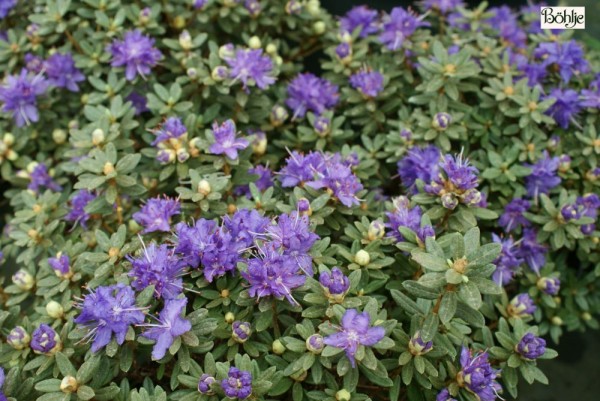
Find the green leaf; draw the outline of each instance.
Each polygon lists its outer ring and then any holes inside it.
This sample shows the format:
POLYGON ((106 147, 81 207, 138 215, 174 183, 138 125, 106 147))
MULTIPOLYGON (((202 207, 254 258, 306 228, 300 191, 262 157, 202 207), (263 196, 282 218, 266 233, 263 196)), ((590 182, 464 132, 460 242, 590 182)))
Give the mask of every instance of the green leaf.
POLYGON ((419 250, 412 253, 412 259, 425 268, 425 269, 433 271, 438 272, 446 271, 449 267, 445 260, 434 255, 419 250))
POLYGON ((57 352, 55 355, 55 360, 60 371, 63 376, 75 376, 77 372, 70 361, 69 360, 62 352, 57 352))
POLYGON ((410 315, 422 315, 423 313, 416 303, 411 299, 403 293, 397 290, 393 289, 390 292, 392 297, 396 303, 410 315))
POLYGON ((478 310, 482 304, 482 300, 481 295, 478 288, 476 284, 472 282, 468 282, 460 285, 459 288, 459 296, 462 301, 474 309, 478 310))
POLYGON ((444 294, 442 299, 438 313, 440 319, 443 324, 448 324, 452 318, 453 318, 457 308, 457 297, 455 292, 451 291, 444 294))
POLYGON ((492 262, 497 258, 501 251, 502 245, 498 243, 491 243, 483 245, 474 252, 467 255, 468 267, 475 267, 484 266, 492 262))

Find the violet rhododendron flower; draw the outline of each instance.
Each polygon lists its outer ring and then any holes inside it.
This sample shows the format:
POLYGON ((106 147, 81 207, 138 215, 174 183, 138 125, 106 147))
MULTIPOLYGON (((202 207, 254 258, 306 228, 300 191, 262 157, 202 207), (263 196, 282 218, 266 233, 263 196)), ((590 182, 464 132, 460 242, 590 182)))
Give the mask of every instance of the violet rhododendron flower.
POLYGON ((350 84, 365 96, 372 98, 376 97, 383 89, 383 82, 384 78, 379 72, 375 71, 362 70, 350 76, 350 84))
POLYGON ((531 168, 531 172, 529 176, 526 177, 525 181, 528 197, 536 198, 542 193, 546 194, 555 187, 560 184, 561 179, 557 174, 558 167, 560 162, 558 157, 550 157, 548 153, 545 150, 542 156, 535 164, 525 164, 525 166, 531 168))
POLYGON ((78 82, 85 81, 85 77, 77 67, 75 67, 75 61, 70 53, 65 54, 55 53, 48 58, 45 62, 45 72, 49 79, 50 84, 56 87, 65 88, 73 92, 79 92, 78 82))
POLYGON ((341 320, 341 325, 338 332, 330 335, 324 338, 324 344, 338 348, 343 348, 353 368, 356 366, 355 356, 359 346, 373 346, 383 339, 385 335, 385 329, 379 326, 371 327, 370 322, 370 315, 366 312, 360 313, 355 309, 347 309, 341 320))
POLYGON ((85 211, 85 207, 92 201, 96 199, 96 195, 86 190, 79 190, 71 200, 71 205, 70 209, 68 213, 65 217, 68 221, 72 222, 76 225, 80 223, 83 228, 87 228, 87 223, 91 216, 85 211))
POLYGON ((380 31, 377 25, 378 11, 370 9, 367 6, 364 5, 360 6, 356 6, 349 10, 340 20, 340 31, 351 34, 359 27, 359 37, 364 38, 380 31))
POLYGON ((151 69, 155 66, 162 57, 162 53, 154 46, 155 40, 146 35, 143 35, 141 31, 136 30, 126 32, 122 40, 114 40, 112 44, 107 47, 106 51, 112 54, 111 66, 116 67, 125 67, 125 75, 128 81, 132 81, 138 75, 144 78, 151 73, 151 69))
POLYGON ((416 180, 418 179, 426 183, 430 183, 435 178, 439 176, 439 162, 441 158, 441 152, 435 145, 430 145, 424 148, 414 147, 410 149, 405 157, 398 162, 398 173, 401 179, 402 185, 412 193, 417 193, 416 180))
POLYGON ((531 224, 523 215, 530 207, 530 202, 526 200, 518 198, 515 198, 508 203, 504 208, 504 213, 500 217, 498 223, 507 233, 518 230, 522 227, 527 227, 531 224))
POLYGON ((178 199, 173 199, 156 197, 148 200, 144 205, 141 210, 133 214, 134 220, 144 227, 143 233, 158 232, 167 232, 171 230, 171 221, 172 217, 180 213, 180 204, 178 199))
POLYGON ((248 398, 252 392, 252 376, 250 372, 240 370, 232 366, 229 370, 227 378, 221 381, 221 387, 228 398, 236 398, 242 400, 248 398))
POLYGON ((212 130, 215 142, 209 147, 210 154, 224 155, 233 160, 238 159, 238 151, 244 149, 249 146, 249 141, 243 138, 236 138, 237 132, 235 123, 231 120, 227 120, 220 125, 216 121, 213 125, 212 130))
POLYGON ((124 343, 127 331, 132 325, 141 324, 144 320, 144 314, 141 308, 135 305, 135 294, 132 288, 123 283, 99 287, 87 294, 78 306, 81 310, 80 314, 73 321, 88 330, 83 341, 92 341, 91 352, 97 352, 108 344, 114 335, 116 342, 120 345, 124 343))
POLYGON ((192 327, 190 321, 181 317, 182 312, 184 312, 187 301, 186 297, 181 299, 170 299, 166 301, 164 306, 159 315, 157 324, 148 324, 149 329, 144 332, 142 336, 156 341, 152 353, 152 359, 158 360, 164 357, 166 352, 173 343, 176 338, 191 330, 192 327))
POLYGON ((263 54, 262 49, 240 49, 236 51, 234 56, 225 58, 226 61, 230 68, 230 77, 235 81, 242 81, 244 89, 247 89, 249 83, 253 83, 259 88, 265 90, 277 80, 272 75, 273 71, 273 63, 270 57, 263 54))
POLYGON ((461 369, 458 374, 457 379, 459 385, 465 386, 468 390, 477 396, 481 401, 494 401, 498 396, 498 392, 503 389, 496 380, 499 375, 500 371, 492 368, 488 360, 488 353, 484 352, 474 353, 463 345, 460 356, 461 369))
POLYGON ((382 32, 379 37, 380 42, 384 44, 389 50, 397 50, 403 46, 404 42, 408 41, 414 32, 420 27, 429 26, 429 23, 423 21, 423 17, 419 17, 401 7, 396 7, 392 9, 390 14, 385 16, 383 20, 383 25, 382 32))
POLYGON ((529 360, 533 360, 543 356, 546 350, 546 341, 542 338, 536 336, 532 333, 526 333, 519 342, 516 347, 516 351, 523 357, 529 360))
POLYGON ((286 105, 292 109, 293 113, 293 119, 298 118, 303 118, 309 110, 318 115, 328 110, 332 109, 338 102, 339 96, 337 87, 327 80, 316 76, 310 73, 305 73, 297 75, 288 86, 286 105))
POLYGON ((7 75, 5 84, 0 86, 0 101, 3 105, 1 111, 11 113, 16 125, 20 127, 39 120, 39 111, 37 105, 38 96, 39 97, 46 93, 50 83, 40 74, 34 75, 30 73, 25 69, 22 69, 19 75, 7 75))

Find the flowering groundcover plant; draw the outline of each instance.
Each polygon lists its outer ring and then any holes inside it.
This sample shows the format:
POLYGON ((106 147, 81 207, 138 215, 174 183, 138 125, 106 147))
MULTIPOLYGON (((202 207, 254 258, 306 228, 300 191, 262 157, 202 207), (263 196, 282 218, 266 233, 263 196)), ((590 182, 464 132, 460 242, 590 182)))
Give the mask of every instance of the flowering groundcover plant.
POLYGON ((519 381, 548 383, 536 361, 557 356, 549 346, 566 331, 598 328, 600 259, 600 234, 596 226, 600 204, 600 82, 599 55, 572 37, 572 31, 542 31, 539 26, 539 6, 466 9, 461 0, 420 2, 411 9, 396 7, 388 13, 360 5, 338 19, 324 11, 317 0, 172 0, 168 2, 103 0, 0 0, 0 172, 2 180, 0 255, 0 400, 214 401, 219 400, 491 400, 516 395, 519 381), (304 63, 314 53, 321 59, 320 71, 309 71, 304 63))

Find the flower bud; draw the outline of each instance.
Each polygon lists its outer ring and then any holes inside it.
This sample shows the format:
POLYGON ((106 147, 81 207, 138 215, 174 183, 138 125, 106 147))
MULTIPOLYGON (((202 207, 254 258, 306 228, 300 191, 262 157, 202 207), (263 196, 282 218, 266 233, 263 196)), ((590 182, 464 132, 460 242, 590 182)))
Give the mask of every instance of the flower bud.
POLYGON ((314 124, 314 129, 318 136, 323 137, 327 136, 327 134, 329 134, 331 128, 330 123, 330 119, 320 116, 315 119, 314 124))
POLYGON ((349 63, 352 59, 352 49, 351 45, 347 42, 343 42, 338 45, 335 50, 336 55, 340 61, 344 64, 345 64, 349 63))
POLYGON ((385 234, 385 226, 382 222, 378 220, 375 220, 370 223, 367 235, 367 237, 369 241, 373 241, 377 239, 382 239, 385 234))
POLYGON ((46 311, 48 315, 49 316, 56 319, 62 318, 64 314, 64 310, 61 304, 57 302, 52 300, 46 306, 46 311))
POLYGON ((508 314, 514 317, 526 317, 530 316, 535 312, 537 308, 530 296, 526 293, 522 293, 514 297, 510 302, 507 308, 508 314))
POLYGON ((307 338, 306 343, 306 349, 314 354, 320 354, 322 351, 325 345, 323 336, 319 334, 314 334, 307 338))
POLYGON ((129 219, 127 223, 128 229, 131 233, 136 234, 142 230, 142 228, 139 223, 132 219, 129 219))
POLYGON ((180 33, 179 38, 179 43, 182 49, 186 50, 187 51, 191 49, 193 45, 192 40, 190 33, 186 30, 185 30, 180 33))
POLYGON ((290 379, 291 378, 297 382, 301 382, 305 380, 307 376, 307 372, 306 370, 302 370, 300 371, 299 371, 290 375, 290 379))
POLYGON ((572 161, 571 157, 565 154, 564 154, 559 157, 559 171, 564 173, 568 172, 571 166, 571 161, 572 161))
POLYGON ((189 159, 190 155, 186 148, 181 148, 176 151, 177 160, 181 163, 183 163, 189 159))
POLYGON ((14 144, 15 138, 13 134, 11 133, 5 133, 3 137, 3 141, 6 146, 11 146, 14 144))
POLYGON ((261 131, 258 131, 254 133, 254 138, 251 144, 252 148, 254 154, 260 156, 264 154, 265 154, 267 147, 268 141, 265 133, 261 131))
POLYGON ((458 204, 458 200, 453 193, 444 193, 441 198, 442 206, 450 210, 451 210, 455 209, 458 204))
POLYGON ((52 137, 55 143, 58 144, 62 144, 66 141, 67 137, 67 134, 65 130, 61 129, 54 129, 52 133, 52 137))
POLYGON ((286 13, 290 15, 295 15, 299 14, 302 10, 302 5, 300 1, 295 0, 291 0, 286 4, 285 9, 286 13))
POLYGON ((211 193, 211 186, 209 182, 207 180, 203 179, 198 182, 197 192, 205 196, 206 196, 211 193))
POLYGON ((326 30, 326 26, 324 22, 322 21, 316 21, 313 25, 313 29, 314 33, 318 35, 322 35, 325 31, 326 30))
POLYGON ((198 390, 201 394, 208 395, 214 395, 215 393, 213 389, 212 388, 212 384, 216 382, 216 379, 212 376, 208 374, 205 373, 200 376, 198 384, 198 390))
POLYGON ((151 13, 151 9, 147 7, 141 10, 140 11, 139 16, 139 20, 142 25, 143 25, 147 24, 150 20, 151 13))
POLYGON ((472 188, 466 191, 462 196, 462 198, 463 202, 467 205, 477 205, 481 202, 482 198, 481 192, 476 189, 472 188))
POLYGON ((72 393, 76 392, 78 387, 78 383, 76 378, 72 376, 67 376, 62 379, 60 386, 60 390, 65 393, 72 393))
POLYGON ((232 326, 232 337, 235 341, 239 343, 245 343, 250 336, 252 332, 250 323, 248 322, 235 321, 232 326))
POLYGON ((114 173, 115 172, 115 168, 112 162, 106 162, 103 167, 103 174, 105 175, 109 175, 114 173))
POLYGON ((592 319, 592 315, 588 312, 583 312, 581 316, 584 321, 590 321, 592 319))
POLYGON ((370 262, 370 256, 368 252, 364 250, 359 250, 355 255, 354 260, 357 264, 361 266, 365 266, 369 264, 370 262))
POLYGON ((343 302, 344 298, 350 287, 350 283, 349 278, 345 276, 339 268, 334 267, 330 273, 326 272, 322 272, 319 277, 319 281, 324 290, 327 297, 335 303, 339 303, 343 302))
POLYGON ((253 36, 249 39, 248 43, 249 47, 253 49, 257 49, 261 48, 262 44, 262 43, 259 37, 257 36, 253 36))
POLYGON ((52 328, 46 324, 42 324, 33 332, 32 337, 30 344, 31 349, 37 354, 53 355, 53 354, 62 349, 62 343, 60 338, 57 332, 52 328))
POLYGON ((186 70, 186 75, 192 80, 196 79, 198 75, 197 69, 192 67, 191 67, 186 70))
POLYGON ((277 53, 277 47, 275 44, 271 43, 269 43, 266 47, 266 53, 270 55, 273 55, 277 53))
POLYGON ((212 70, 211 75, 212 79, 217 82, 221 82, 229 76, 229 70, 224 66, 217 66, 212 70))
POLYGON ((545 353, 546 349, 546 341, 543 339, 538 337, 531 333, 526 333, 515 347, 515 351, 522 356, 525 360, 534 360, 540 357, 545 353))
POLYGON ((285 346, 283 344, 279 339, 273 341, 272 346, 273 353, 277 354, 278 355, 282 355, 286 350, 285 346))
POLYGON ((21 350, 25 348, 29 345, 31 338, 25 329, 21 326, 17 326, 12 329, 6 338, 6 342, 16 350, 21 350))
POLYGON ((173 20, 172 25, 175 29, 179 30, 184 28, 186 25, 186 21, 184 17, 180 15, 177 15, 173 20))
POLYGON ((33 161, 27 164, 26 169, 27 173, 31 174, 35 169, 38 165, 40 163, 33 161))
POLYGON ((551 320, 552 324, 558 326, 562 325, 563 324, 563 320, 558 316, 554 316, 551 320))
POLYGON ((416 356, 425 354, 429 352, 433 347, 432 341, 425 342, 422 340, 420 331, 417 331, 411 338, 408 345, 409 350, 412 354, 416 356))
POLYGON ((285 122, 289 115, 287 110, 282 106, 278 105, 275 105, 271 111, 270 118, 271 124, 275 127, 277 127, 281 125, 285 122))
POLYGON ((25 291, 27 291, 34 287, 35 281, 34 277, 30 273, 23 269, 19 269, 12 277, 12 281, 16 286, 25 291))
POLYGON ((308 12, 311 16, 316 17, 320 15, 321 11, 320 7, 321 5, 319 0, 309 0, 306 4, 306 8, 308 12))
POLYGON ((230 44, 223 45, 219 48, 218 53, 218 54, 221 59, 225 59, 232 58, 235 56, 235 50, 233 44, 229 43, 230 44))
POLYGON ((337 391, 335 395, 335 397, 336 401, 350 401, 351 397, 351 393, 349 391, 345 389, 340 389, 342 390, 337 391))
POLYGON ((555 277, 540 277, 536 284, 538 288, 545 293, 551 295, 557 295, 560 289, 560 280, 555 277))
POLYGON ((441 112, 435 115, 432 122, 432 126, 436 129, 442 131, 448 128, 452 121, 452 118, 450 114, 441 112))
POLYGON ((231 324, 235 319, 235 315, 231 312, 226 312, 224 320, 229 324, 231 324))
POLYGON ((308 216, 312 215, 312 210, 309 199, 304 198, 300 198, 297 202, 297 206, 298 210, 300 213, 308 215, 308 216))

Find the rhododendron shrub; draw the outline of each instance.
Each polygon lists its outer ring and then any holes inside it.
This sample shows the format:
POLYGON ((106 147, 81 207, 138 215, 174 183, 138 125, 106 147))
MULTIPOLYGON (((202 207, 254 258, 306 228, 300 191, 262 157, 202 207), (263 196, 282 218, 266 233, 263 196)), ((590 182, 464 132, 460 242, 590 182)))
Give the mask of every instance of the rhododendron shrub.
POLYGON ((461 0, 428 0, 386 12, 359 5, 340 17, 330 16, 316 0, 172 0, 167 2, 103 0, 0 0, 0 225, 0 400, 116 400, 120 401, 313 400, 489 401, 516 396, 518 383, 548 382, 537 361, 557 356, 551 348, 564 332, 598 327, 600 268, 600 232, 596 225, 600 203, 600 72, 597 54, 569 31, 546 31, 539 27, 539 6, 466 8, 461 0))

